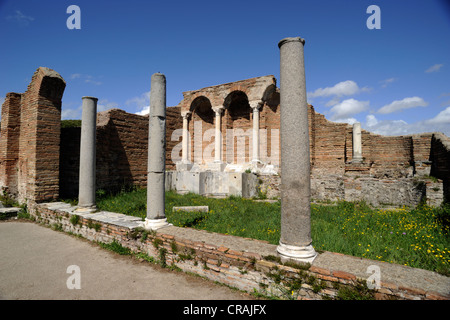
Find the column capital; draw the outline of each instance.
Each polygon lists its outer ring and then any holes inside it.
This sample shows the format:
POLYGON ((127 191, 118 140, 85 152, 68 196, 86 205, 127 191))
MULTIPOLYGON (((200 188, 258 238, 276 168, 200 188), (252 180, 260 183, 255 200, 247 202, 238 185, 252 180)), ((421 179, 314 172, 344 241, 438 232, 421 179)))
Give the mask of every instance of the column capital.
POLYGON ((215 115, 220 114, 223 112, 224 108, 223 106, 216 106, 212 107, 212 110, 217 114, 215 115))
POLYGON ((190 117, 191 113, 191 111, 181 111, 181 116, 184 120, 186 117, 186 119, 190 117))
POLYGON ((303 44, 304 45, 306 40, 300 37, 288 37, 283 39, 278 43, 278 47, 281 48, 282 45, 289 42, 299 42, 303 44))
POLYGON ((255 111, 259 110, 259 109, 264 103, 263 101, 259 100, 252 100, 254 101, 249 101, 249 104, 251 108, 252 108, 254 112, 255 111))

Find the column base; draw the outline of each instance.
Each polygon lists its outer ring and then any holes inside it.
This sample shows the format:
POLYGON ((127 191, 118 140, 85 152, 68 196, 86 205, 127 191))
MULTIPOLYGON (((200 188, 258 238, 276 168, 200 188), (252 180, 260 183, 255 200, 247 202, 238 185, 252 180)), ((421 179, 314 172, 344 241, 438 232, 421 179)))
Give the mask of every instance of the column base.
POLYGON ((292 260, 298 262, 308 263, 312 263, 315 258, 316 258, 318 254, 314 249, 312 245, 304 246, 303 247, 297 246, 288 245, 280 242, 277 248, 277 252, 278 252, 282 261, 292 260))
POLYGON ((352 163, 361 163, 363 162, 363 158, 362 157, 360 158, 356 157, 354 158, 349 162, 352 163))
POLYGON ((74 211, 74 212, 85 213, 93 213, 97 211, 97 207, 94 205, 92 206, 78 206, 74 211))
POLYGON ((181 161, 181 162, 176 163, 176 170, 179 171, 190 171, 194 163, 186 162, 181 161))
POLYGON ((144 229, 151 230, 156 230, 165 227, 173 225, 167 222, 167 218, 159 219, 148 219, 146 218, 143 224, 144 229))
POLYGON ((212 162, 207 164, 207 169, 211 171, 216 171, 223 172, 227 165, 227 163, 219 162, 212 162))

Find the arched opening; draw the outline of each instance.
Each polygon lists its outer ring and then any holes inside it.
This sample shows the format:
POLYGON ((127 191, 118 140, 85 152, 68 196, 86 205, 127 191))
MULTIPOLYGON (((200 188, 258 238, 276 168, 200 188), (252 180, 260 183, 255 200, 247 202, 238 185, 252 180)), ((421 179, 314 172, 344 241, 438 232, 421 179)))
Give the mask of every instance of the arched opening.
POLYGON ((190 110, 194 116, 194 113, 196 117, 207 123, 209 123, 213 124, 214 122, 214 111, 212 110, 212 106, 210 100, 204 96, 200 96, 196 98, 195 98, 191 104, 190 109, 190 110))
POLYGON ((249 163, 251 159, 252 121, 252 110, 249 104, 248 96, 243 91, 233 91, 225 98, 224 106, 226 111, 224 119, 224 126, 226 129, 224 139, 226 146, 225 145, 226 163, 239 164, 249 163))
POLYGON ((214 121, 215 115, 210 100, 204 96, 199 96, 193 100, 190 106, 191 116, 189 124, 189 132, 191 137, 190 152, 189 160, 195 163, 202 164, 206 163, 209 159, 205 159, 203 151, 215 141, 211 139, 211 135, 214 131, 214 121))

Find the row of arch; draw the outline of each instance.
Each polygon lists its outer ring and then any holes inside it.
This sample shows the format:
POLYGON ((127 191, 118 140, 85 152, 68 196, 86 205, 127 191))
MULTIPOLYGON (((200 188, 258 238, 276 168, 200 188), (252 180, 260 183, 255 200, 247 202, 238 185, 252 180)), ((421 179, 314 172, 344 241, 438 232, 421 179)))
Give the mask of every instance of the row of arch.
POLYGON ((206 95, 197 93, 196 97, 182 107, 183 125, 183 141, 182 162, 205 164, 207 159, 196 160, 193 152, 198 152, 198 148, 201 148, 200 152, 211 144, 211 140, 203 141, 204 133, 209 130, 215 130, 213 155, 215 163, 239 164, 243 158, 245 163, 261 162, 260 155, 260 112, 265 108, 271 108, 275 113, 279 103, 279 96, 276 100, 277 93, 275 85, 270 84, 258 96, 241 90, 230 91, 224 98, 218 99, 216 95, 211 99, 206 95), (238 139, 247 138, 245 148, 238 148, 238 139), (228 137, 230 130, 234 133, 238 132, 245 137, 233 136, 228 137), (193 144, 199 141, 199 137, 194 136, 200 134, 201 147, 193 144), (188 131, 190 135, 191 139, 188 138, 188 131), (199 121, 201 125, 199 130, 199 121))

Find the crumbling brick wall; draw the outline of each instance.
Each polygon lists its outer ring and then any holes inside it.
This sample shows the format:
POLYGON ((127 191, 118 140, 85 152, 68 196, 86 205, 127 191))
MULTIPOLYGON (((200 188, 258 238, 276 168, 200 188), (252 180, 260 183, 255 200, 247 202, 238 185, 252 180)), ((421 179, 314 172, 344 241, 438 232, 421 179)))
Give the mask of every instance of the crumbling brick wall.
POLYGON ((2 116, 0 140, 0 187, 4 187, 11 194, 17 196, 18 192, 17 177, 17 165, 19 150, 20 124, 21 99, 22 95, 19 93, 8 93, 2 107, 2 116))
POLYGON ((431 170, 431 175, 438 178, 443 180, 443 188, 444 198, 446 202, 450 202, 450 138, 440 133, 436 133, 432 135, 431 146, 431 153, 430 158, 432 163, 431 170))

